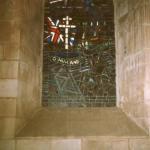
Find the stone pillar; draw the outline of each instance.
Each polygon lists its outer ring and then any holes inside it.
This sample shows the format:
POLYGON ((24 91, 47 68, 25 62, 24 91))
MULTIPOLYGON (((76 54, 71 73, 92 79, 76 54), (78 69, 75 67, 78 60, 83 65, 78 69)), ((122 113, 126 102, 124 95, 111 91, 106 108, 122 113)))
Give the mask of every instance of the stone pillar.
POLYGON ((150 132, 150 10, 149 12, 150 8, 150 2, 149 0, 145 0, 145 3, 143 7, 143 37, 144 35, 143 40, 143 44, 145 55, 145 74, 144 91, 144 103, 146 104, 147 110, 146 108, 148 115, 147 113, 147 118, 146 120, 148 124, 149 130, 149 134, 150 132))
POLYGON ((41 106, 41 85, 42 65, 42 47, 43 35, 42 37, 43 29, 43 14, 44 16, 43 7, 43 1, 41 0, 31 0, 33 1, 22 0, 20 1, 18 0, 17 5, 18 3, 18 10, 17 14, 20 30, 20 44, 19 59, 18 80, 18 96, 16 108, 16 133, 22 128, 39 109, 41 106))
POLYGON ((14 139, 18 131, 27 123, 34 113, 40 108, 41 104, 41 87, 42 49, 42 45, 43 35, 42 37, 43 29, 43 1, 41 0, 34 0, 30 1, 24 0, 5 0, 0 3, 0 149, 13 149, 15 142, 11 139, 14 139))
POLYGON ((114 0, 115 10, 115 20, 116 42, 116 56, 117 66, 116 64, 117 75, 116 79, 117 83, 117 105, 134 121, 141 127, 146 131, 149 132, 149 114, 150 86, 149 82, 150 78, 150 67, 149 63, 150 59, 149 55, 150 51, 149 50, 150 46, 149 42, 150 38, 150 32, 149 28, 150 14, 149 10, 150 10, 149 0, 114 0))
POLYGON ((2 139, 13 138, 15 134, 15 130, 16 112, 16 103, 18 95, 18 74, 19 54, 20 33, 17 27, 17 22, 15 19, 15 2, 14 2, 10 0, 7 0, 0 3, 0 139, 2 139))

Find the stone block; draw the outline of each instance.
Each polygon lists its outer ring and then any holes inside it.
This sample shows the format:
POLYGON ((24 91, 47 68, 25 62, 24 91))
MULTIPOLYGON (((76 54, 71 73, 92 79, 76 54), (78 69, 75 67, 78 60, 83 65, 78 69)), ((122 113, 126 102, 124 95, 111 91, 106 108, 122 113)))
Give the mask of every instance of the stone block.
POLYGON ((16 61, 0 61, 0 78, 9 79, 16 79, 18 74, 18 62, 16 61))
POLYGON ((82 150, 102 150, 100 149, 105 150, 112 150, 112 148, 110 140, 102 140, 98 141, 99 140, 95 141, 90 140, 92 141, 83 141, 82 144, 82 150))
POLYGON ((150 105, 150 53, 148 48, 147 52, 148 51, 145 55, 147 56, 145 56, 146 58, 146 62, 145 71, 145 75, 144 90, 144 99, 146 104, 150 105))
POLYGON ((51 142, 50 147, 51 150, 81 150, 81 140, 79 139, 70 139, 66 140, 55 140, 51 142))
POLYGON ((50 150, 50 144, 48 140, 47 141, 41 140, 35 140, 37 139, 33 140, 27 140, 29 139, 25 140, 17 140, 16 143, 16 150, 50 150))
POLYGON ((143 10, 143 17, 142 15, 143 19, 143 21, 142 19, 143 23, 143 24, 148 25, 150 25, 150 16, 149 12, 150 8, 150 1, 148 6, 147 3, 143 8, 142 12, 143 10))
POLYGON ((128 8, 129 10, 128 5, 128 1, 126 0, 122 1, 121 0, 119 7, 119 18, 121 18, 128 14, 128 10, 129 12, 128 8))
POLYGON ((150 115, 147 119, 146 117, 148 123, 149 129, 149 135, 150 133, 150 115))
POLYGON ((15 117, 16 115, 16 99, 7 98, 9 99, 5 98, 0 98, 0 117, 15 117))
POLYGON ((20 34, 19 23, 16 21, 12 19, 8 20, 5 20, 0 22, 0 33, 1 31, 0 38, 0 42, 3 43, 11 43, 11 42, 16 44, 20 44, 20 34))
POLYGON ((150 5, 150 0, 144 0, 144 4, 146 5, 150 5))
POLYGON ((0 139, 13 138, 15 134, 15 118, 13 117, 8 118, 0 117, 0 139))
POLYGON ((150 139, 135 139, 133 140, 129 140, 129 144, 130 150, 150 150, 150 139))
MULTIPOLYGON (((129 10, 132 11, 132 10, 137 8, 137 6, 138 8, 140 4, 141 6, 141 2, 144 0, 131 0, 133 1, 128 1, 129 5, 129 10)), ((127 1, 128 0, 126 0, 126 1, 127 1)))
POLYGON ((34 139, 36 140, 17 140, 16 145, 16 150, 81 150, 81 140, 77 139, 73 139, 61 140, 40 140, 34 139))
POLYGON ((144 36, 143 34, 144 38, 143 42, 144 40, 144 45, 143 45, 145 49, 149 49, 150 47, 150 41, 149 43, 150 35, 150 25, 145 25, 144 28, 144 36))
POLYGON ((18 45, 14 43, 10 43, 4 46, 4 58, 7 60, 18 60, 19 58, 19 45, 18 45))
POLYGON ((0 38, 0 42, 6 42, 11 41, 12 27, 12 25, 10 21, 1 21, 0 24, 0 33, 1 31, 0 38))
POLYGON ((18 93, 18 81, 15 79, 0 79, 0 97, 17 97, 18 93))
POLYGON ((146 67, 147 71, 146 69, 147 73, 149 73, 149 70, 148 70, 150 67, 150 49, 148 49, 144 51, 145 59, 146 64, 145 62, 146 67))
POLYGON ((12 42, 19 46, 20 44, 20 30, 18 26, 17 22, 15 22, 13 23, 14 29, 12 32, 13 32, 11 35, 11 42, 12 42))
POLYGON ((0 60, 3 59, 4 52, 3 47, 4 46, 0 45, 0 60))
POLYGON ((146 111, 147 109, 148 116, 149 120, 148 118, 149 125, 150 127, 150 104, 147 104, 146 111))
POLYGON ((119 140, 115 141, 112 141, 112 149, 110 150, 129 150, 128 140, 119 140))
POLYGON ((20 81, 24 81, 27 82, 28 81, 30 77, 32 72, 33 72, 34 68, 32 67, 31 66, 31 65, 25 62, 21 61, 20 62, 19 67, 20 65, 19 72, 19 79, 20 81))
POLYGON ((15 140, 0 140, 0 150, 15 150, 15 140))
POLYGON ((13 8, 14 6, 14 1, 10 0, 5 0, 5 1, 0 3, 0 12, 1 20, 7 20, 12 19, 14 10, 13 8))

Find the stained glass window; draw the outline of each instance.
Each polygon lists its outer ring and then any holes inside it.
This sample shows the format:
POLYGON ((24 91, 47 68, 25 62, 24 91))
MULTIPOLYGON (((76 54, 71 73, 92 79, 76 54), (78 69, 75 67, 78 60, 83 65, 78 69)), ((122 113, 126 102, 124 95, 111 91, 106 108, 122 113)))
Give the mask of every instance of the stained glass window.
POLYGON ((44 30, 43 70, 43 105, 46 106, 87 107, 92 107, 115 106, 116 97, 115 80, 115 49, 114 30, 113 1, 111 0, 46 0, 45 5, 44 30))

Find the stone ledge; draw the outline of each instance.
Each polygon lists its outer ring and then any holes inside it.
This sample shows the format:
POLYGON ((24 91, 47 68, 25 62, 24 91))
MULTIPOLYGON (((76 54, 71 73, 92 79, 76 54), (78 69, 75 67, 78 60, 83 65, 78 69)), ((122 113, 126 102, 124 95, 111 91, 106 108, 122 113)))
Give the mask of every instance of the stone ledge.
POLYGON ((120 109, 114 108, 84 108, 57 109, 43 108, 42 110, 38 112, 22 131, 16 136, 19 137, 86 137, 115 136, 120 137, 137 136, 146 136, 147 134, 128 118, 120 109))

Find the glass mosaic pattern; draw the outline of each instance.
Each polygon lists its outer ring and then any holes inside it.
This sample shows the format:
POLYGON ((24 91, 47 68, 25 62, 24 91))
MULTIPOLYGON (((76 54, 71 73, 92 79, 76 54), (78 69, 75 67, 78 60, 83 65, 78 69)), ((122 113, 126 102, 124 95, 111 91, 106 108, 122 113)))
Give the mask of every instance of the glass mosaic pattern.
POLYGON ((45 3, 44 35, 44 41, 43 78, 43 106, 66 107, 108 107, 115 106, 116 101, 115 68, 115 54, 113 12, 113 1, 91 0, 47 0, 45 3))

